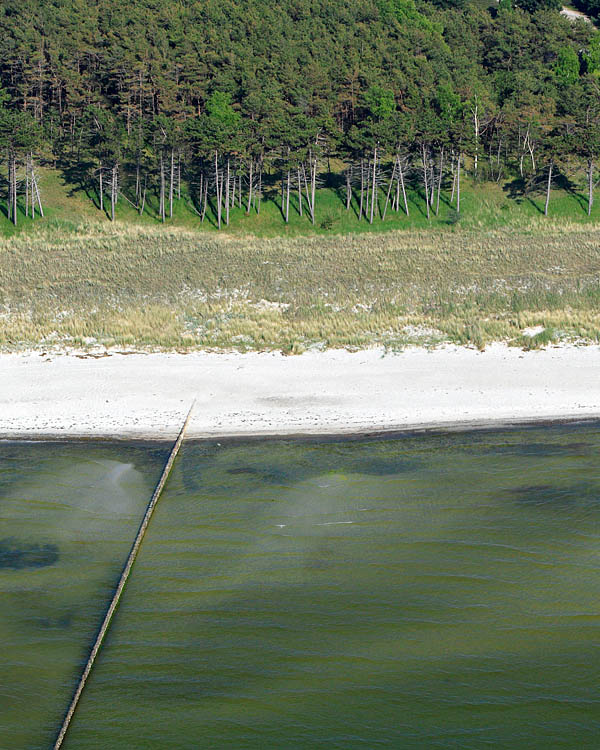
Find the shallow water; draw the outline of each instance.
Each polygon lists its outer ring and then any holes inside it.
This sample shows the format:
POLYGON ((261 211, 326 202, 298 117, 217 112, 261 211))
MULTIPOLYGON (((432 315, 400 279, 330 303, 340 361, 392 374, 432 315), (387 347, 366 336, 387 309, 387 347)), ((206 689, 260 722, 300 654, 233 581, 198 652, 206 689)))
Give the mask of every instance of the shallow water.
MULTIPOLYGON (((595 748, 600 727, 600 468, 600 426, 593 425, 343 442, 259 442, 246 445, 185 445, 153 519, 120 607, 64 745, 69 750, 115 748, 595 748)), ((0 747, 49 747, 160 468, 163 451, 119 446, 11 446, 0 446, 0 538, 13 540, 0 555, 1 615, 3 698, 0 704, 0 747)))

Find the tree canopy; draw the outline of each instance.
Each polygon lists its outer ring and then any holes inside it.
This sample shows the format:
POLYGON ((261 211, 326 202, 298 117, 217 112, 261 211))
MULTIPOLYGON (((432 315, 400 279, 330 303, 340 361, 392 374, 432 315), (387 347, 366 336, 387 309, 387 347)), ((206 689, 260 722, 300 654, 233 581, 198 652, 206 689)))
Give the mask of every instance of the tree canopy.
POLYGON ((16 201, 18 166, 35 157, 60 164, 79 180, 96 185, 101 207, 105 190, 110 189, 112 210, 122 194, 143 211, 147 189, 159 193, 162 220, 181 191, 182 174, 197 211, 203 217, 211 194, 227 222, 229 206, 238 201, 259 211, 264 170, 280 175, 283 211, 292 183, 296 185, 314 222, 315 194, 324 157, 335 155, 347 162, 349 192, 360 184, 362 202, 374 201, 392 169, 396 181, 417 162, 428 198, 449 168, 454 179, 464 157, 471 160, 474 177, 498 180, 500 173, 538 171, 552 153, 581 155, 571 133, 583 129, 596 142, 597 107, 580 107, 581 91, 593 92, 600 69, 600 44, 593 26, 560 17, 558 0, 504 0, 488 9, 468 0, 326 0, 131 0, 126 4, 112 0, 22 0, 4 3, 0 9, 0 147, 6 155, 16 201))

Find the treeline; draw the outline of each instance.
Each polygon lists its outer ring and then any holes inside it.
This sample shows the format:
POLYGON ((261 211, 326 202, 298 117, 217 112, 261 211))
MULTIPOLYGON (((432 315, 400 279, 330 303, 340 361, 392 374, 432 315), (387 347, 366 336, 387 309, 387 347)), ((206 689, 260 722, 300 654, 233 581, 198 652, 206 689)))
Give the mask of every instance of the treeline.
POLYGON ((590 24, 570 22, 559 14, 555 1, 522 0, 514 8, 509 0, 487 9, 476 3, 416 3, 412 0, 279 0, 129 0, 6 0, 0 10, 0 144, 5 160, 7 214, 17 224, 19 210, 34 216, 44 210, 35 168, 41 161, 61 169, 67 180, 81 187, 114 220, 117 202, 126 201, 142 214, 151 202, 162 222, 173 215, 174 201, 186 200, 201 222, 209 214, 221 228, 234 206, 259 213, 266 184, 276 189, 283 220, 289 221, 292 194, 299 211, 315 223, 319 186, 325 173, 342 170, 347 208, 354 206, 360 219, 371 221, 389 211, 409 211, 406 185, 419 186, 428 216, 438 211, 442 191, 460 213, 461 177, 466 167, 475 179, 500 181, 515 176, 526 190, 544 181, 547 214, 552 181, 585 171, 591 212, 600 139, 600 36, 590 24))

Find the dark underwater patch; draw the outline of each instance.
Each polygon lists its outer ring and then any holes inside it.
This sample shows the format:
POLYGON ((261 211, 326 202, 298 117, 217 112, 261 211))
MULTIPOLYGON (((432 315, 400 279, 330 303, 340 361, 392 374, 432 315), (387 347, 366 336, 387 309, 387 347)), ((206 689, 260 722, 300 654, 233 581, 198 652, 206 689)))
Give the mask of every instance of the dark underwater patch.
POLYGON ((66 630, 71 626, 73 619, 73 615, 69 613, 60 616, 52 617, 44 617, 35 619, 34 621, 37 626, 46 629, 66 630))
POLYGON ((586 483, 577 483, 564 486, 558 486, 550 484, 528 485, 519 486, 505 491, 509 496, 520 504, 544 507, 567 507, 577 505, 600 504, 600 489, 594 485, 586 483))
POLYGON ((544 457, 557 456, 580 456, 589 454, 590 450, 590 445, 582 442, 574 442, 565 444, 539 443, 526 443, 495 445, 482 447, 481 452, 490 455, 515 455, 544 457))
POLYGON ((325 443, 316 448, 300 444, 282 445, 275 443, 271 461, 267 451, 257 450, 258 456, 251 450, 249 455, 243 455, 243 451, 235 451, 229 461, 211 461, 220 452, 217 448, 212 450, 189 448, 183 453, 182 472, 183 484, 187 491, 196 492, 207 488, 241 492, 261 484, 286 487, 309 480, 314 477, 330 473, 359 474, 375 476, 391 476, 419 470, 423 465, 422 459, 400 455, 382 444, 372 443, 364 450, 354 443, 325 443), (230 486, 227 477, 247 478, 243 485, 230 486), (240 458, 239 464, 235 463, 234 456, 240 458))
POLYGON ((56 563, 59 558, 58 546, 51 544, 33 544, 21 543, 13 538, 0 539, 0 568, 18 569, 47 567, 56 563))
POLYGON ((231 475, 248 474, 254 475, 259 474, 258 470, 252 467, 236 467, 232 468, 226 469, 226 472, 231 475))
POLYGON ((364 457, 363 459, 360 458, 351 465, 350 470, 362 474, 377 476, 389 476, 418 470, 422 467, 422 462, 414 459, 392 458, 387 458, 383 457, 377 458, 364 457))

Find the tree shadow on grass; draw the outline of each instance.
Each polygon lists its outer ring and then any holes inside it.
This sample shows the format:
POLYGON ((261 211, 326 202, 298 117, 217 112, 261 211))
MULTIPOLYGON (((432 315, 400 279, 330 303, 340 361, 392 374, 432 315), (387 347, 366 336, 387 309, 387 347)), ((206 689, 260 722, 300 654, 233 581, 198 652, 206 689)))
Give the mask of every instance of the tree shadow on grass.
POLYGON ((99 209, 99 204, 98 193, 96 187, 93 183, 91 175, 93 171, 94 165, 91 161, 83 161, 72 162, 68 160, 64 160, 58 163, 60 174, 64 185, 68 187, 68 197, 73 197, 78 193, 83 192, 94 206, 99 209))
POLYGON ((578 185, 566 176, 559 172, 555 180, 553 180, 555 187, 557 187, 573 198, 582 210, 587 213, 588 198, 580 192, 578 185))
POLYGON ((513 201, 518 205, 527 203, 533 207, 538 212, 543 215, 544 213, 543 209, 538 206, 532 195, 537 192, 539 188, 539 175, 528 178, 519 176, 503 184, 502 188, 509 199, 513 201))
MULTIPOLYGON (((547 174, 546 168, 537 174, 529 177, 517 177, 505 183, 503 189, 509 198, 517 204, 528 203, 535 208, 538 213, 544 215, 544 209, 547 174), (538 205, 536 197, 541 198, 542 206, 538 205)), ((587 197, 580 192, 576 183, 572 181, 569 177, 555 168, 555 172, 552 178, 552 189, 557 189, 574 198, 581 209, 587 212, 587 197)))

